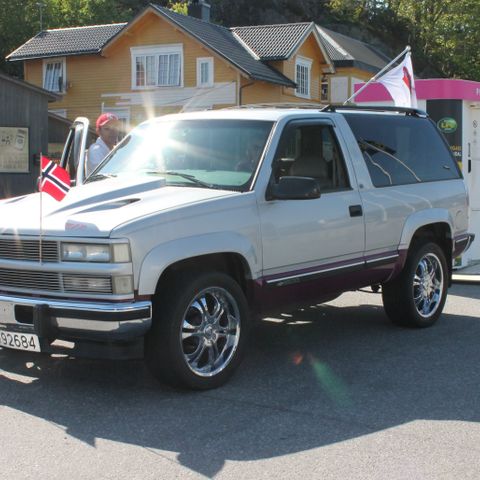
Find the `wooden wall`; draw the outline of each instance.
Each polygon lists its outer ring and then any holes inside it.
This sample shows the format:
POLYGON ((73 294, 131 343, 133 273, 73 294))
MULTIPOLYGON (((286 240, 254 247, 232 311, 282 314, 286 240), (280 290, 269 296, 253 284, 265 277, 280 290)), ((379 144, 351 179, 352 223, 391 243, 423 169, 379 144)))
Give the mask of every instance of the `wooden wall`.
POLYGON ((29 127, 29 173, 0 173, 0 199, 34 191, 39 173, 39 157, 41 152, 47 153, 48 143, 48 96, 16 83, 0 77, 0 127, 29 127))

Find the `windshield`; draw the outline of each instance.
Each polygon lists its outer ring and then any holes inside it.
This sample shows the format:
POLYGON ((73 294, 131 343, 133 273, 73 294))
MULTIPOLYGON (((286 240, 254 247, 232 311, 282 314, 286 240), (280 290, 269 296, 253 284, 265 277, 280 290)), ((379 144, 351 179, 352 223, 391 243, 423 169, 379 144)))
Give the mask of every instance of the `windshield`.
POLYGON ((198 120, 164 121, 160 120, 139 126, 131 132, 90 176, 88 182, 114 177, 130 177, 134 174, 162 176, 166 178, 167 185, 190 186, 205 188, 219 188, 243 191, 247 189, 262 155, 274 122, 235 120, 208 120, 198 120))

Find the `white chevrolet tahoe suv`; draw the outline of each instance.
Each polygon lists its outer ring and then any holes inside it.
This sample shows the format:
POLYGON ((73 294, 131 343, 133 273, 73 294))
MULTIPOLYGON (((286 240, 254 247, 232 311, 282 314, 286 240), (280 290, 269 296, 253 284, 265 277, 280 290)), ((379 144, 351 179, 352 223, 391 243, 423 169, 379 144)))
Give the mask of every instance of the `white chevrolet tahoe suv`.
POLYGON ((467 248, 474 237, 468 233, 467 194, 462 175, 443 137, 423 111, 405 109, 350 109, 332 107, 322 110, 244 108, 173 115, 146 122, 131 131, 87 179, 84 174, 85 139, 76 130, 70 136, 80 144, 62 159, 76 158, 77 184, 60 203, 43 194, 41 229, 39 215, 40 193, 0 201, 0 346, 43 352, 63 351, 61 339, 73 343, 69 354, 126 358, 144 355, 152 373, 166 383, 196 389, 214 388, 225 382, 241 361, 252 320, 274 311, 331 300, 345 291, 368 286, 381 291, 387 316, 398 325, 427 328, 437 320, 443 309, 451 277, 452 259, 467 248))

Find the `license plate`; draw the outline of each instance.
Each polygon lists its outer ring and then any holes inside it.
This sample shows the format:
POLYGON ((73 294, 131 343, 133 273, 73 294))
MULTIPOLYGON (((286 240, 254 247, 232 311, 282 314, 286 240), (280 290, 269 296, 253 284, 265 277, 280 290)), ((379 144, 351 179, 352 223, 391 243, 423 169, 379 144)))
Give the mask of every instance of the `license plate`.
POLYGON ((13 349, 31 351, 40 352, 40 345, 38 336, 34 334, 12 332, 4 331, 0 331, 0 346, 13 349))

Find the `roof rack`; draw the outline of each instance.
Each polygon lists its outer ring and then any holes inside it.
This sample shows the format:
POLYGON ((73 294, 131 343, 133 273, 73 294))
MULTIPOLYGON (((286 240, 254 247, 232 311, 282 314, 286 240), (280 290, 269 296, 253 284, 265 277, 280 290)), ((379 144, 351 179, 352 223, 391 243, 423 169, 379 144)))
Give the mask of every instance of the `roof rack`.
POLYGON ((286 102, 281 103, 279 102, 275 102, 273 103, 269 103, 247 104, 238 106, 226 107, 224 109, 250 109, 262 108, 295 109, 315 109, 322 112, 324 108, 328 107, 328 105, 320 103, 308 103, 286 102))
POLYGON ((369 111, 388 112, 392 112, 403 113, 407 115, 420 117, 425 118, 429 115, 424 111, 416 108, 412 108, 391 106, 368 106, 352 105, 334 104, 330 104, 321 109, 322 112, 335 112, 339 110, 350 110, 369 111))

